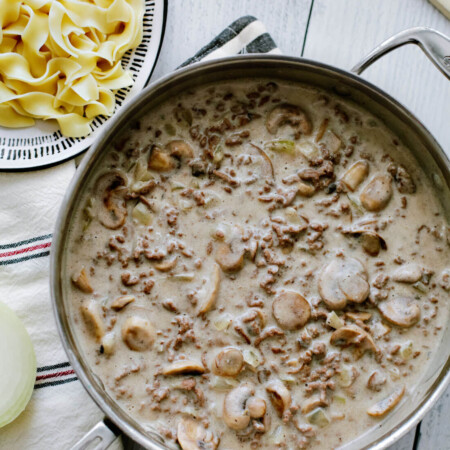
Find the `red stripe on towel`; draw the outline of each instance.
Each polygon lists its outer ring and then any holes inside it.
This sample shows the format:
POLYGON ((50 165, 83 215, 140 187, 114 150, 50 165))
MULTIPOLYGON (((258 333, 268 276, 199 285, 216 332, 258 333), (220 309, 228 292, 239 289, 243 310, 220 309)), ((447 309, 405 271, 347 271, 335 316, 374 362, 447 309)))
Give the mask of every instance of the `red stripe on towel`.
POLYGON ((66 371, 58 372, 47 374, 42 375, 38 375, 36 378, 36 381, 50 378, 54 378, 63 376, 68 375, 74 374, 74 370, 68 370, 66 371))
POLYGON ((0 253, 0 258, 3 257, 13 256, 18 254, 25 253, 40 249, 47 248, 51 246, 51 242, 47 242, 49 243, 45 243, 37 245, 31 247, 27 247, 22 249, 12 251, 3 253, 0 253))

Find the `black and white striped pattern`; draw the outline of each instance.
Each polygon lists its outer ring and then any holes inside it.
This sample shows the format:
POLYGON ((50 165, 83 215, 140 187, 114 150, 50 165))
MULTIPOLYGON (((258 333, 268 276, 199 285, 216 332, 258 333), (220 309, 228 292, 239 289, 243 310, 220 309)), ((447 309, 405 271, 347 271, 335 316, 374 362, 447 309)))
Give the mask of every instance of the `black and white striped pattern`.
POLYGON ((279 54, 281 53, 272 38, 267 32, 264 24, 251 15, 244 16, 236 20, 225 29, 214 39, 193 56, 184 62, 180 67, 186 66, 195 62, 211 60, 236 54, 255 53, 274 53, 279 54))
MULTIPOLYGON (((85 138, 70 138, 62 136, 56 124, 41 121, 37 121, 35 126, 19 130, 0 127, 0 170, 20 170, 40 168, 62 162, 79 154, 88 149, 98 136, 102 127, 110 118, 99 116, 91 123, 92 133, 85 138)), ((134 80, 133 86, 119 90, 116 94, 116 112, 128 101, 141 91, 148 82, 157 60, 161 46, 165 25, 167 6, 167 0, 146 0, 146 4, 143 22, 143 40, 136 50, 127 52, 122 59, 124 69, 129 70, 134 80)))
POLYGON ((38 236, 24 240, 0 245, 0 266, 15 264, 34 259, 49 256, 51 243, 51 233, 46 235, 38 236))
POLYGON ((78 380, 78 379, 70 365, 68 361, 47 366, 37 367, 37 374, 34 389, 39 389, 47 387, 63 385, 78 380))

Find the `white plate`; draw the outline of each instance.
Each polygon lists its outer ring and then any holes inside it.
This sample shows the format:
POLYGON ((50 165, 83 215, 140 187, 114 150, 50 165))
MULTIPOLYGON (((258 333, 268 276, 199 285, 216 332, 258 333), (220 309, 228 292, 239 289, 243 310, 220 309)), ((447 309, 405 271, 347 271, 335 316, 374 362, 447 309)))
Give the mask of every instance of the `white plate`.
MULTIPOLYGON (((62 162, 83 152, 93 143, 109 119, 103 116, 98 116, 91 125, 93 132, 85 138, 69 138, 62 136, 56 123, 41 121, 37 121, 35 126, 29 128, 15 129, 0 128, 0 170, 17 170, 36 169, 62 162)), ((122 59, 124 68, 130 70, 134 79, 133 86, 119 90, 116 95, 116 108, 114 114, 144 88, 148 82, 157 60, 162 43, 164 33, 167 10, 167 0, 146 0, 143 30, 143 40, 137 49, 127 52, 122 59)))

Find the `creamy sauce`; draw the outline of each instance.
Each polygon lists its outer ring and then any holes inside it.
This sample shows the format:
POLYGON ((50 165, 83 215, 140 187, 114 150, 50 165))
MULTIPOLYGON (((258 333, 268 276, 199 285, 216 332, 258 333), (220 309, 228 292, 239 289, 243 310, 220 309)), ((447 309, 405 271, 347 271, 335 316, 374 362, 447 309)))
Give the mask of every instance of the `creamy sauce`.
POLYGON ((320 90, 294 84, 242 80, 191 91, 151 112, 115 141, 82 200, 70 235, 67 277, 73 280, 68 293, 79 339, 87 359, 113 398, 137 421, 162 435, 170 445, 187 448, 335 448, 376 426, 400 402, 407 402, 438 346, 448 318, 449 262, 448 225, 430 182, 407 150, 381 121, 351 103, 320 90))

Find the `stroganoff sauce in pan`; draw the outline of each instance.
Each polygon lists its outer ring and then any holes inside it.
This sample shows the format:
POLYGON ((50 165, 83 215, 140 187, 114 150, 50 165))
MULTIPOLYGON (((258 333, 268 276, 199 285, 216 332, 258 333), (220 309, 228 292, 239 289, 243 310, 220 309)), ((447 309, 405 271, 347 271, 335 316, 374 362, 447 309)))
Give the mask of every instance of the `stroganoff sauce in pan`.
POLYGON ((213 85, 187 93, 149 113, 115 141, 83 197, 70 235, 67 277, 72 279, 69 295, 78 335, 84 354, 112 397, 131 415, 183 449, 224 448, 335 448, 378 425, 400 402, 408 400, 438 345, 447 322, 450 282, 448 225, 429 181, 407 149, 379 120, 355 105, 316 88, 268 80, 243 80, 213 85))

